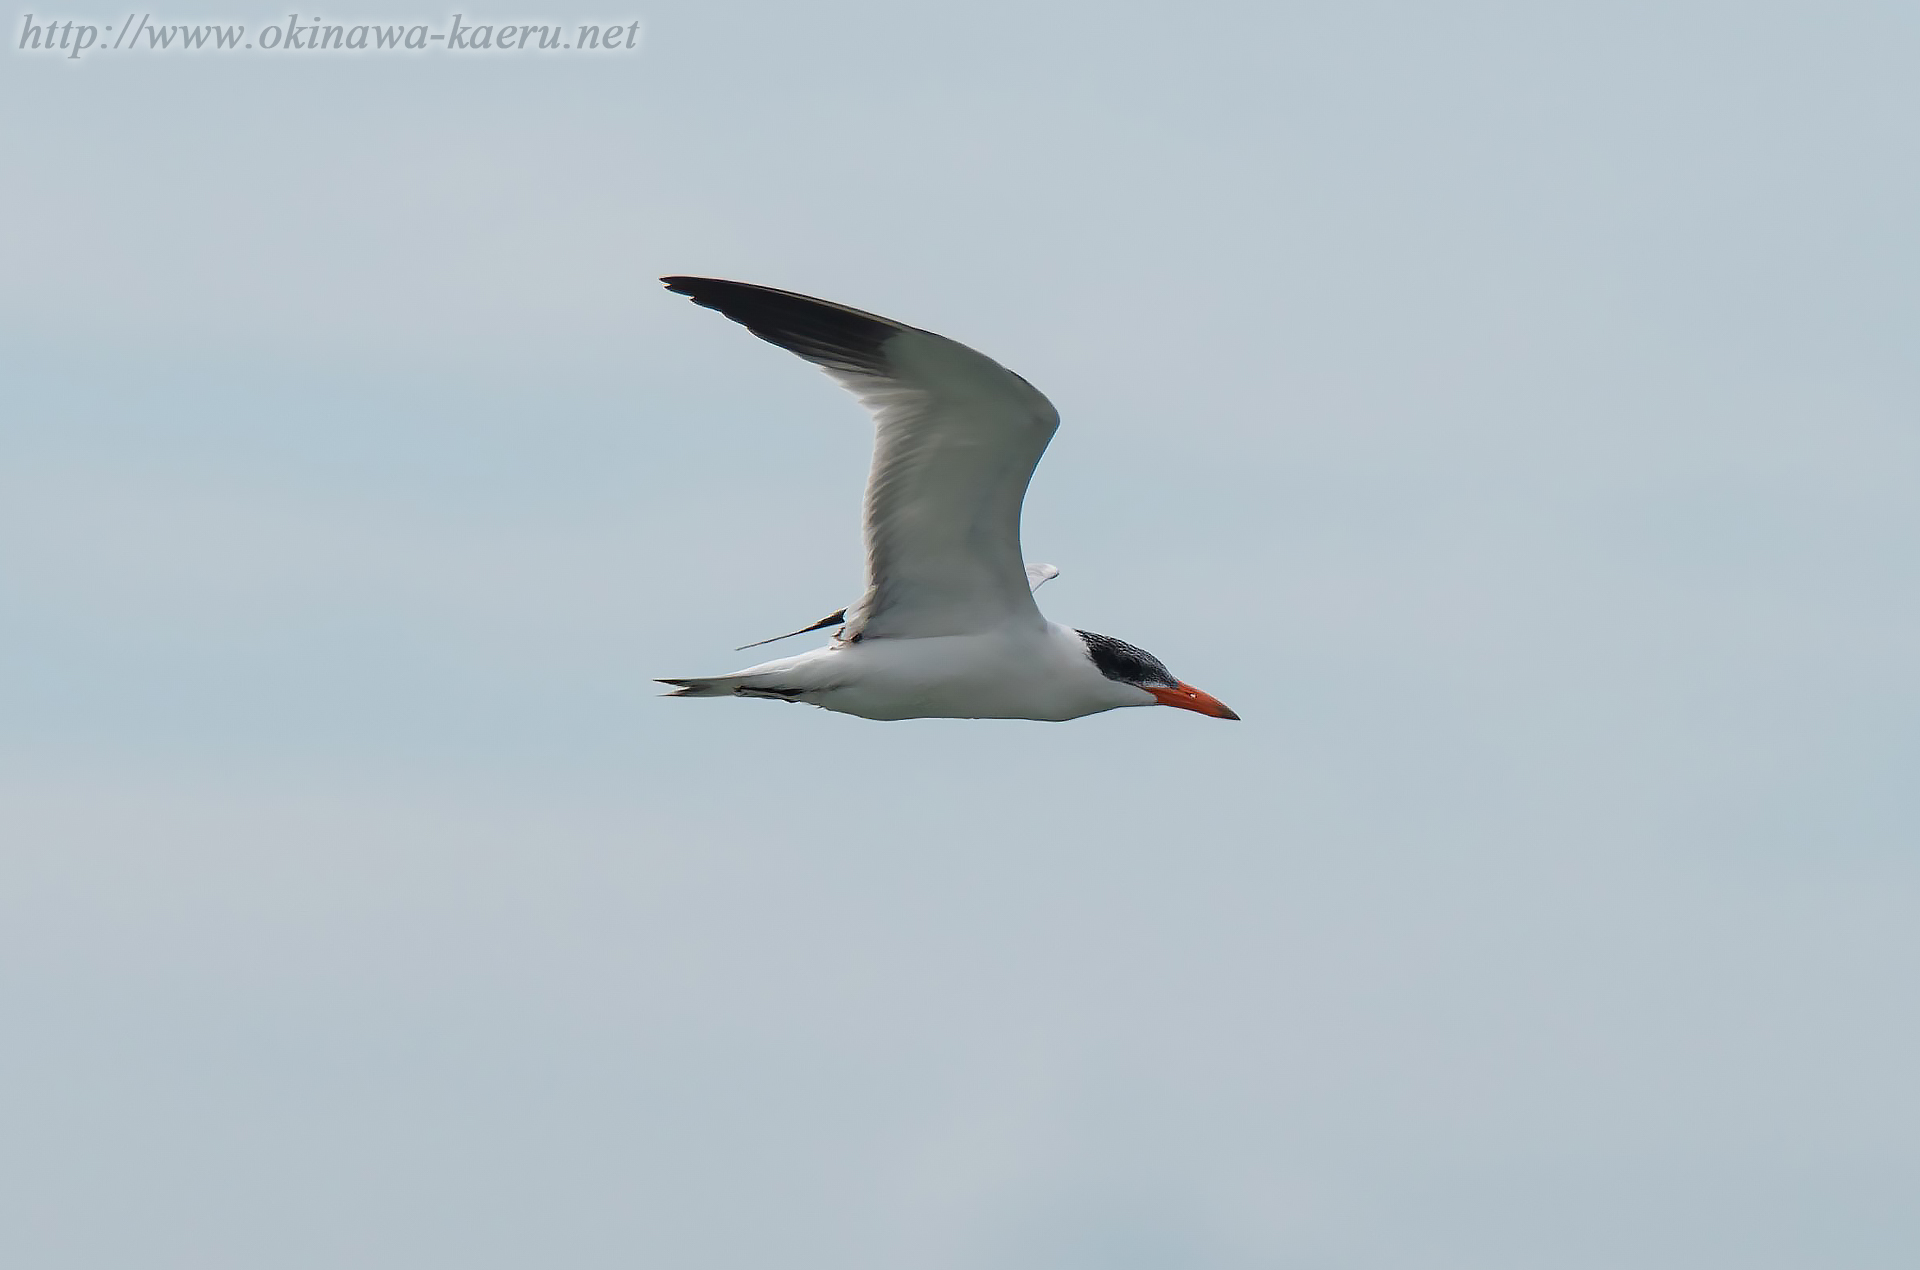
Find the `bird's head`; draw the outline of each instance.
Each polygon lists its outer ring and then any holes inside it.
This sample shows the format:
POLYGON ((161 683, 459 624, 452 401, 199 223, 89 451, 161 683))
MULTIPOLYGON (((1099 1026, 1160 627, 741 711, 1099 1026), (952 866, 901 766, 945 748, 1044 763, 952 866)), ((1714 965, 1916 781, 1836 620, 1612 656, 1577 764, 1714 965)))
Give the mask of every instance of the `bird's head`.
POLYGON ((1175 678, 1162 662, 1143 650, 1111 637, 1090 632, 1078 631, 1093 664, 1107 679, 1140 689, 1159 704, 1195 711, 1216 718, 1236 720, 1240 717, 1214 697, 1175 678))

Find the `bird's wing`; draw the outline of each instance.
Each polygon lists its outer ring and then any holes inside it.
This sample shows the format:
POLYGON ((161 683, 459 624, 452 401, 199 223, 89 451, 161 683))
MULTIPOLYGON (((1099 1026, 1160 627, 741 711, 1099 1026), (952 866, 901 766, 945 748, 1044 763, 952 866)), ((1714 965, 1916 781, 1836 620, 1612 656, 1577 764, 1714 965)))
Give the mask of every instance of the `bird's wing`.
POLYGON ((1060 569, 1050 564, 1030 562, 1024 567, 1030 591, 1037 591, 1042 584, 1060 575, 1060 569))
POLYGON ((919 637, 970 633, 1017 621, 1041 622, 1019 545, 1020 511, 1029 479, 1057 426, 1059 415, 1043 395, 1017 375, 961 344, 920 329, 818 299, 749 284, 693 277, 667 277, 666 287, 747 327, 754 334, 819 365, 858 396, 876 420, 876 447, 866 497, 867 594, 851 611, 844 638, 919 637))
MULTIPOLYGON (((844 623, 849 609, 843 607, 832 614, 798 630, 738 647, 734 651, 742 651, 844 623)), ((1030 591, 1037 591, 1042 584, 1060 575, 1059 569, 1051 564, 1029 562, 1024 568, 1030 591)))

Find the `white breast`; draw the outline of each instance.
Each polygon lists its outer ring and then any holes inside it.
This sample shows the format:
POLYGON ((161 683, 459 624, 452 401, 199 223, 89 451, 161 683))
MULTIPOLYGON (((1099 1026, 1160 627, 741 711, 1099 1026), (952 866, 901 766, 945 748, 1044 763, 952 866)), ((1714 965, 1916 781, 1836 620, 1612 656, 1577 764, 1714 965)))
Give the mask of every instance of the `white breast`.
POLYGON ((819 685, 800 699, 830 710, 879 721, 921 717, 1010 718, 1061 721, 1124 706, 1156 704, 1153 697, 1142 689, 1108 679, 1094 667, 1077 632, 1052 623, 1036 627, 1021 623, 972 634, 914 639, 868 639, 807 655, 807 671, 819 673, 819 685))

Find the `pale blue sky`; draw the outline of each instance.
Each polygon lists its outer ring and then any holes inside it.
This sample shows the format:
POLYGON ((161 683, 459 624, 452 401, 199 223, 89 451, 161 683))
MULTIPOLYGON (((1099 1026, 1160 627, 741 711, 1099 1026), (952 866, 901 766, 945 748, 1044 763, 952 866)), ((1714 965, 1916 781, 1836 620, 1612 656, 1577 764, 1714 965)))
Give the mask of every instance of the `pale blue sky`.
MULTIPOLYGON (((748 4, 495 10, 491 16, 645 21, 644 49, 622 58, 44 58, 0 53, 0 1260, 37 1270, 649 1266, 727 1270, 1691 1270, 1906 1269, 1920 1256, 1920 858, 1920 583, 1919 18, 1900 5, 1683 3, 950 6, 748 4), (863 721, 766 703, 661 701, 650 678, 734 669, 732 646, 799 625, 856 595, 866 422, 826 378, 657 287, 661 272, 714 273, 824 295, 957 336, 1047 390, 1066 418, 1028 506, 1027 558, 1057 563, 1048 614, 1143 645, 1246 721, 1135 709, 1062 725, 863 721)), ((204 6, 155 17, 266 21, 274 7, 204 6)))

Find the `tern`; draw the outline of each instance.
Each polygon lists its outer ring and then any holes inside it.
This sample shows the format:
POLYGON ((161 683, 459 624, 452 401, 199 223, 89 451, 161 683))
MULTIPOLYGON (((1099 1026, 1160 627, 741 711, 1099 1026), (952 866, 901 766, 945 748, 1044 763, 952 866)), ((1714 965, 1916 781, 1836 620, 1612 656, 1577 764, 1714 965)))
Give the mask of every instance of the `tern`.
POLYGON ((800 702, 876 721, 936 717, 1063 721, 1122 707, 1166 705, 1226 720, 1239 717, 1214 697, 1177 679, 1157 657, 1117 639, 1048 622, 1031 593, 1059 571, 1046 564, 1024 564, 1018 529, 1028 481, 1059 423, 1054 405, 1026 380, 970 348, 931 332, 841 305, 763 286, 703 277, 670 276, 665 286, 821 368, 860 399, 875 418, 876 442, 865 502, 866 590, 860 601, 792 635, 841 623, 829 646, 717 677, 662 679, 676 697, 734 696, 800 702))

